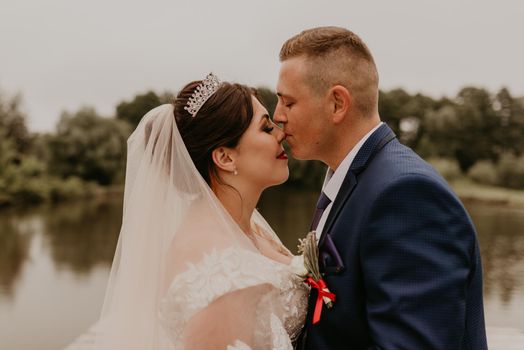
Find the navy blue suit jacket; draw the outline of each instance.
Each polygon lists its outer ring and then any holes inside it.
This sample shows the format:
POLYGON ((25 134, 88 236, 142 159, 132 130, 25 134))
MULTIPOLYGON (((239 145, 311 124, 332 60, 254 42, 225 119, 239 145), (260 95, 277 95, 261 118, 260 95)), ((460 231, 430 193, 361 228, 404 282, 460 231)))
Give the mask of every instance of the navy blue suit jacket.
POLYGON ((317 295, 314 289, 310 295, 308 317, 299 348, 311 349, 440 349, 445 350, 462 349, 487 350, 485 331, 482 292, 482 273, 478 243, 474 227, 464 207, 445 181, 437 172, 410 149, 400 144, 389 127, 385 123, 371 135, 359 151, 348 172, 327 219, 319 243, 321 269, 328 286, 337 298, 332 309, 323 308, 320 322, 312 326, 311 317, 317 295))

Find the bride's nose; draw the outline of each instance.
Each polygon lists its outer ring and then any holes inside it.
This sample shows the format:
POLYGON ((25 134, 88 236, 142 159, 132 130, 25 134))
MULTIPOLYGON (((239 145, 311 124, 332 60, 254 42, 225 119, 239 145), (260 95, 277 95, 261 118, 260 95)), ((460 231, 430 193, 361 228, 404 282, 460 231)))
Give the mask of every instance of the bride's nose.
POLYGON ((283 142, 285 139, 285 134, 282 129, 281 129, 276 125, 274 125, 274 135, 276 138, 279 144, 283 142))

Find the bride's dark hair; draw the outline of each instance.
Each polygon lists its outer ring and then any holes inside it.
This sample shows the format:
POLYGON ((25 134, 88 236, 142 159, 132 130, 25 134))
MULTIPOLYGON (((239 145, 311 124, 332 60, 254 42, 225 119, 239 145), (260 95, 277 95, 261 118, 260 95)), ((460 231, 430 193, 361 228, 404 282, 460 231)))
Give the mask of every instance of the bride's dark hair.
POLYGON ((223 146, 232 148, 236 147, 241 137, 250 125, 253 115, 253 106, 251 96, 256 96, 255 90, 245 85, 223 82, 217 91, 207 100, 194 117, 184 109, 188 100, 202 81, 195 81, 186 85, 179 93, 173 103, 175 120, 179 131, 191 158, 197 169, 206 182, 211 186, 211 174, 220 181, 217 170, 212 159, 212 150, 223 146))

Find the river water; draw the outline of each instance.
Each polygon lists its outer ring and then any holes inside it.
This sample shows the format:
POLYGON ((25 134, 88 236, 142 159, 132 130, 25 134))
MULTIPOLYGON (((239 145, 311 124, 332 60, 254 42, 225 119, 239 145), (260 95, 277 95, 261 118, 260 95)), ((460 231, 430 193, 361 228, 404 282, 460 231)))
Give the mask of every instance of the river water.
MULTIPOLYGON (((11 350, 51 350, 62 349, 96 320, 100 310, 121 222, 122 203, 119 197, 112 200, 94 201, 40 207, 28 209, 7 209, 0 211, 0 349, 11 350)), ((524 330, 524 210, 476 203, 465 204, 477 228, 483 260, 486 322, 490 327, 509 327, 524 330)), ((295 252, 297 239, 306 233, 317 197, 316 193, 281 188, 266 192, 259 204, 259 209, 279 234, 285 245, 295 252)))

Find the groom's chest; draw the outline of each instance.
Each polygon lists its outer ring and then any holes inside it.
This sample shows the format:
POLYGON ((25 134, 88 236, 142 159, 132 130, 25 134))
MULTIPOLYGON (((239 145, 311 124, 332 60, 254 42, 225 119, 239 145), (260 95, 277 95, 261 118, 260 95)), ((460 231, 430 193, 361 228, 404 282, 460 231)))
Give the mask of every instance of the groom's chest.
POLYGON ((371 207, 376 196, 376 187, 370 179, 365 177, 355 177, 355 182, 351 184, 351 191, 346 193, 346 198, 337 198, 328 216, 322 231, 322 235, 329 235, 340 255, 348 261, 353 259, 349 257, 359 256, 359 243, 367 222, 369 218, 371 207), (337 200, 343 200, 343 202, 337 204, 337 200))

